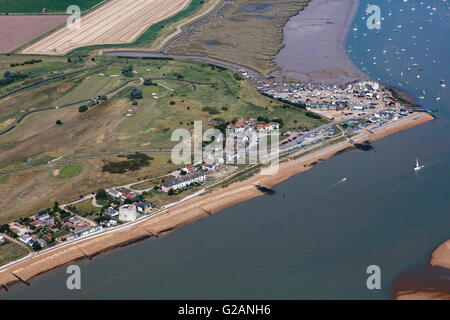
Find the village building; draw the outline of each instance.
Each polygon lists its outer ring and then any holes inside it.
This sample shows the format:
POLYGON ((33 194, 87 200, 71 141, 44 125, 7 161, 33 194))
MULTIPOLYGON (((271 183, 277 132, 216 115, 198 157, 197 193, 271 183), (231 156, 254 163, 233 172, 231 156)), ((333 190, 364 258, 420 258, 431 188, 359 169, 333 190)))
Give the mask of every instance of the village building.
POLYGON ((162 184, 162 191, 165 192, 169 192, 170 188, 175 190, 187 187, 188 186, 193 183, 198 182, 198 183, 202 182, 206 180, 206 176, 204 172, 200 170, 199 171, 183 176, 170 180, 162 184))
POLYGON ((109 207, 108 210, 103 213, 103 215, 107 215, 113 217, 119 215, 119 212, 113 208, 111 207, 109 207))
POLYGON ((13 222, 9 224, 9 228, 14 232, 20 237, 21 236, 33 232, 30 229, 16 222, 13 222))
POLYGON ((213 171, 217 169, 218 167, 218 163, 215 161, 208 159, 204 159, 202 163, 202 170, 211 171, 213 171))
POLYGON ((144 214, 145 214, 150 212, 152 208, 152 204, 149 202, 145 201, 136 204, 136 209, 139 213, 144 214))
POLYGON ((118 199, 121 197, 122 193, 117 190, 113 189, 112 188, 109 192, 109 196, 110 195, 115 198, 118 199))

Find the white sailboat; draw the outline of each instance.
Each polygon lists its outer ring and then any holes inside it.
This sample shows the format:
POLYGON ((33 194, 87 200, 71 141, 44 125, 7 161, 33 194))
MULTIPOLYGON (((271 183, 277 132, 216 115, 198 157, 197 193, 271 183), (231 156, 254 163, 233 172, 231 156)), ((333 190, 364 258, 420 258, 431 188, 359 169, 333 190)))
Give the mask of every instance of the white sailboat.
POLYGON ((414 168, 414 171, 417 171, 423 168, 424 167, 423 165, 419 165, 418 159, 416 157, 416 164, 414 168))

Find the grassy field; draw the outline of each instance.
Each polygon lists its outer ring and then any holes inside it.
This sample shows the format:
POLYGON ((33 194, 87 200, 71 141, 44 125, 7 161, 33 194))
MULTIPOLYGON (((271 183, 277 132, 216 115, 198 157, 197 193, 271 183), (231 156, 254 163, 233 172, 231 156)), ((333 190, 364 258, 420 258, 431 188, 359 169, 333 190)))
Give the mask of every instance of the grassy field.
MULTIPOLYGON (((310 128, 320 125, 325 121, 306 117, 304 111, 264 96, 253 90, 246 81, 236 80, 232 71, 196 62, 154 59, 97 58, 95 63, 99 68, 72 78, 63 79, 21 92, 0 101, 0 126, 6 127, 5 123, 16 123, 16 128, 0 137, 0 173, 46 163, 52 160, 65 160, 76 157, 124 152, 171 150, 175 143, 170 141, 172 131, 181 128, 193 131, 193 121, 202 121, 204 131, 212 127, 208 121, 217 118, 228 121, 245 116, 256 117, 261 116, 271 119, 283 119, 282 131, 288 131, 299 127, 310 128), (55 106, 55 102, 69 102, 97 96, 120 83, 129 80, 142 89, 143 95, 134 106, 129 96, 132 87, 126 87, 107 101, 96 105, 84 113, 80 113, 77 106, 60 109, 53 109, 31 114, 18 124, 17 119, 26 112, 55 106), (120 69, 132 64, 134 72, 131 78, 123 76, 120 69), (152 77, 154 85, 144 86, 139 78, 152 77), (56 120, 61 120, 64 124, 56 125, 56 120), (209 112, 216 109, 214 115, 209 112)), ((64 203, 76 200, 80 196, 110 186, 118 186, 137 181, 166 175, 178 168, 169 161, 170 153, 153 153, 150 165, 137 171, 117 175, 101 171, 106 162, 124 160, 116 156, 106 156, 95 159, 87 159, 15 174, 0 180, 0 192, 7 195, 0 200, 1 208, 0 223, 33 213, 38 209, 52 206, 54 201, 64 203)))
POLYGON ((75 204, 76 205, 72 205, 77 209, 82 211, 88 215, 98 215, 100 214, 100 210, 101 208, 96 207, 92 205, 92 199, 88 199, 75 204))
POLYGON ((0 13, 42 13, 42 9, 46 8, 48 13, 65 13, 68 6, 73 5, 78 5, 82 11, 84 11, 101 2, 103 0, 79 0, 75 1, 71 0, 0 0, 0 13))
POLYGON ((29 251, 14 242, 9 241, 6 243, 4 243, 0 245, 0 265, 3 265, 9 262, 10 262, 27 255, 29 251))
POLYGON ((191 27, 188 35, 177 40, 169 47, 168 52, 174 54, 208 56, 250 67, 266 75, 277 68, 272 57, 282 48, 283 28, 288 18, 296 14, 307 5, 308 0, 293 2, 289 0, 273 0, 262 3, 257 3, 253 0, 237 0, 232 3, 228 4, 221 10, 221 14, 212 19, 201 21, 191 27))

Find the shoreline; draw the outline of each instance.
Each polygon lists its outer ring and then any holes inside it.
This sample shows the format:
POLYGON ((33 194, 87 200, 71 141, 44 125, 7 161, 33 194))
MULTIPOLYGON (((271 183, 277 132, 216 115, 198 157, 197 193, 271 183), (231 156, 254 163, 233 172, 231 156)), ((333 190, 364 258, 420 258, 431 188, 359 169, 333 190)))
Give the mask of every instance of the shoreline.
POLYGON ((422 272, 430 278, 425 282, 414 286, 414 282, 406 280, 406 286, 411 288, 401 288, 396 290, 394 296, 396 300, 450 300, 450 293, 449 288, 444 285, 436 288, 437 282, 441 278, 437 275, 442 274, 443 278, 450 269, 450 239, 441 244, 435 249, 434 249, 428 262, 428 267, 422 272), (432 276, 436 275, 436 279, 432 276))
MULTIPOLYGON (((166 235, 197 220, 219 212, 224 209, 240 203, 264 195, 253 186, 257 184, 270 188, 296 175, 313 168, 314 164, 331 158, 352 146, 347 140, 321 149, 294 160, 280 163, 279 172, 275 175, 263 175, 259 173, 246 180, 234 183, 225 188, 213 190, 213 191, 187 200, 146 219, 130 225, 125 225, 119 230, 106 231, 88 238, 79 240, 24 259, 7 267, 0 271, 0 286, 11 286, 22 282, 26 282, 65 266, 73 262, 87 259, 91 260, 95 257, 131 244, 147 239, 166 235)), ((374 131, 367 136, 362 133, 363 139, 373 142, 400 131, 434 120, 433 116, 427 113, 418 113, 374 131)))
POLYGON ((345 48, 350 29, 360 8, 360 0, 340 0, 331 3, 325 0, 313 0, 305 8, 287 22, 283 29, 283 47, 274 58, 277 66, 282 70, 274 71, 271 75, 281 78, 285 77, 303 82, 335 84, 344 84, 356 81, 370 80, 368 75, 358 68, 350 59, 345 48))

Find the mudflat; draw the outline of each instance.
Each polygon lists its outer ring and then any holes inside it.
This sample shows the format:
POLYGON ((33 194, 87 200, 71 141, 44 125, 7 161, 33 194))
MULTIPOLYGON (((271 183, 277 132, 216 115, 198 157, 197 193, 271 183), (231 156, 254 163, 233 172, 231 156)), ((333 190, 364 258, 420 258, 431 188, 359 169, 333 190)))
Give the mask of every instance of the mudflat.
POLYGON ((305 9, 288 21, 284 28, 284 46, 275 57, 275 62, 281 69, 273 73, 274 76, 284 76, 304 82, 318 82, 336 84, 368 79, 369 78, 350 61, 345 50, 345 44, 348 32, 359 7, 359 0, 314 0, 309 3, 305 9))

